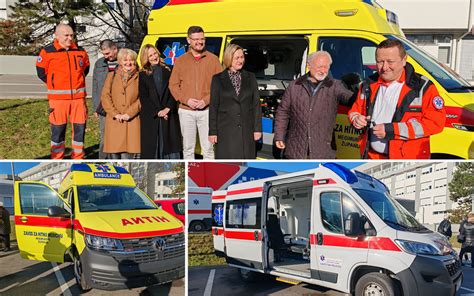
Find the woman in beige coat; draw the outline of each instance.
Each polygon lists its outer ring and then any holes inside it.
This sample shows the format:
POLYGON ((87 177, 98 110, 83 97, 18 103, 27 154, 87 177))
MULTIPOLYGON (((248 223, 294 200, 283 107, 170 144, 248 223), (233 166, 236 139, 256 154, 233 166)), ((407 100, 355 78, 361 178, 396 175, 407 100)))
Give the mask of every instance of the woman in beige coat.
POLYGON ((117 57, 119 65, 116 70, 108 74, 104 84, 101 99, 102 105, 106 113, 104 144, 104 152, 108 154, 108 159, 116 159, 139 158, 140 150, 140 120, 139 115, 140 107, 138 81, 138 74, 136 62, 137 54, 131 49, 120 49, 117 57))

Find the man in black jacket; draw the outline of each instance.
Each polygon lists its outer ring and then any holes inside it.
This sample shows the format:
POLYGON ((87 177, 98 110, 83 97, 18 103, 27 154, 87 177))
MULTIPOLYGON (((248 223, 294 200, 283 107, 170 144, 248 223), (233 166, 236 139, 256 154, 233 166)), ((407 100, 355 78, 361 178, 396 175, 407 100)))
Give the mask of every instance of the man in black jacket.
POLYGON ((101 95, 104 84, 108 73, 115 70, 118 65, 117 59, 118 49, 116 43, 111 40, 107 39, 100 42, 100 50, 103 56, 97 60, 94 67, 93 76, 93 90, 92 94, 93 104, 94 116, 99 119, 100 137, 99 152, 98 159, 105 159, 106 155, 103 151, 104 134, 105 122, 105 112, 101 104, 101 95))
POLYGON ((10 221, 10 214, 7 209, 3 206, 3 202, 0 202, 0 242, 3 242, 4 246, 3 252, 4 251, 9 251, 10 249, 10 234, 11 230, 10 221))
POLYGON ((447 214, 439 225, 437 231, 442 234, 446 236, 448 239, 449 240, 452 235, 451 224, 449 220, 449 216, 447 214))

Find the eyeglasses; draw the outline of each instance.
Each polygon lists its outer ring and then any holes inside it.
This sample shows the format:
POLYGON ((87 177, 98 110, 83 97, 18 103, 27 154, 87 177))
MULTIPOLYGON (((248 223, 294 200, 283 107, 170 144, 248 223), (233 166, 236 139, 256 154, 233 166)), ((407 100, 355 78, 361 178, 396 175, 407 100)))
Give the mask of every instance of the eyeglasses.
POLYGON ((207 39, 205 38, 189 38, 190 40, 195 41, 199 41, 203 42, 207 39))

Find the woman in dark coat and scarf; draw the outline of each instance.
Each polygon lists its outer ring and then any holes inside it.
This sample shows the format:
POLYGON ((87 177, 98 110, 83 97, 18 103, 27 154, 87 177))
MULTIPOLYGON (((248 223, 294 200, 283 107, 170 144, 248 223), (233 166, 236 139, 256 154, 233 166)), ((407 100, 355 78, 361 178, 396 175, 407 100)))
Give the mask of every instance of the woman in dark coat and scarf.
POLYGON ((141 105, 140 117, 141 119, 141 159, 180 159, 182 150, 182 140, 179 119, 177 112, 177 105, 168 88, 168 83, 170 75, 170 71, 166 65, 161 61, 159 51, 152 45, 148 44, 143 47, 140 56, 140 60, 142 68, 139 77, 139 94, 141 105))
POLYGON ((216 145, 215 154, 215 159, 256 159, 256 143, 262 136, 262 132, 260 99, 257 82, 254 74, 242 69, 245 61, 243 49, 239 46, 231 43, 225 50, 223 61, 226 69, 221 73, 214 75, 211 85, 211 92, 209 112, 209 141, 216 145))

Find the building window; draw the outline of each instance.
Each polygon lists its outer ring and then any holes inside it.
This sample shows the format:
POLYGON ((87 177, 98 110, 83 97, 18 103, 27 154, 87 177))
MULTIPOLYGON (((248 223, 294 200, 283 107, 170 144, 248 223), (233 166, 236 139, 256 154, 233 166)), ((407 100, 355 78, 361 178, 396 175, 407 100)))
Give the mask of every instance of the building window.
POLYGON ((438 60, 443 63, 449 65, 451 60, 451 47, 449 46, 440 46, 438 49, 438 60))
POLYGON ((433 169, 431 166, 427 168, 424 168, 422 171, 422 175, 424 175, 432 173, 433 169))
POLYGON ((434 203, 435 205, 442 204, 446 204, 446 196, 442 195, 444 196, 436 196, 434 199, 434 203))

